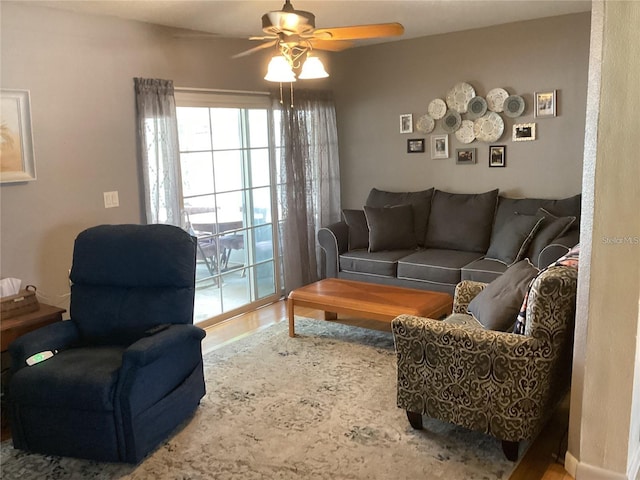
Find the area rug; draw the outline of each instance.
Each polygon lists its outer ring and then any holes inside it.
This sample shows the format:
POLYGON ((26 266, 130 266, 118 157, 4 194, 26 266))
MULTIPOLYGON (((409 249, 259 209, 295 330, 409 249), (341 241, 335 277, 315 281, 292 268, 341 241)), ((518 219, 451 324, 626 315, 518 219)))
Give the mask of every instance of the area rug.
POLYGON ((1 444, 2 479, 172 479, 189 480, 212 479, 341 479, 348 480, 397 479, 506 479, 515 466, 504 458, 499 441, 488 436, 430 419, 425 419, 423 431, 411 429, 404 412, 396 406, 395 356, 392 334, 337 323, 298 318, 296 322, 297 337, 289 338, 285 321, 204 355, 207 393, 192 419, 180 428, 176 434, 138 465, 107 464, 74 459, 23 453, 13 449, 9 440, 1 444))

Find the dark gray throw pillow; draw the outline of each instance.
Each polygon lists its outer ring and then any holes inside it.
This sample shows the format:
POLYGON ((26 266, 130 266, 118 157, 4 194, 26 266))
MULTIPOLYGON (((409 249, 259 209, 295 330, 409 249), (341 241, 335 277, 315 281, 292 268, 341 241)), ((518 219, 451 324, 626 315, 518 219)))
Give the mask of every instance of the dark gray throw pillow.
POLYGON ((425 243, 426 247, 485 253, 488 249, 497 201, 498 189, 480 194, 457 194, 436 190, 433 195, 425 243))
POLYGON ((418 244, 423 245, 426 232, 428 217, 429 219, 431 201, 434 190, 433 188, 421 191, 407 192, 393 192, 380 190, 372 188, 366 200, 365 205, 372 207, 387 207, 399 205, 411 205, 413 209, 414 228, 418 244))
POLYGON ((530 282, 539 272, 529 261, 525 259, 512 265, 499 277, 486 286, 469 304, 468 310, 487 330, 509 331, 515 323, 519 310, 522 304, 530 282))
POLYGON ((498 261, 509 266, 524 258, 528 248, 537 231, 544 221, 544 217, 536 215, 527 215, 513 214, 510 218, 493 237, 485 258, 498 261))
POLYGON ((390 207, 373 207, 365 206, 364 209, 369 230, 369 252, 388 250, 415 249, 417 245, 413 219, 413 210, 411 205, 401 205, 390 207))
POLYGON ((539 266, 539 256, 542 250, 555 239, 561 236, 569 230, 576 220, 576 216, 556 216, 541 207, 538 211, 537 216, 543 218, 543 222, 541 226, 535 234, 529 246, 527 255, 532 261, 534 265, 539 266))
POLYGON ((369 232, 365 215, 364 210, 347 209, 343 209, 342 213, 345 221, 348 227, 348 246, 349 250, 360 249, 368 248, 369 236, 369 232))

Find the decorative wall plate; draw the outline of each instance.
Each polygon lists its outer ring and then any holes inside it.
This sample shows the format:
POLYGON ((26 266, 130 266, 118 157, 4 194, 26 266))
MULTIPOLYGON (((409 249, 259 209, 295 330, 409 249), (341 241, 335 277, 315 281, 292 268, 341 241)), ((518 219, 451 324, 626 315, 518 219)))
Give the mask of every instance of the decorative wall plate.
POLYGON ((504 129, 504 122, 501 116, 493 111, 474 121, 474 133, 477 140, 484 142, 495 142, 502 136, 504 129))
POLYGON ((490 90, 486 97, 488 108, 490 111, 497 112, 502 112, 503 108, 504 102, 509 96, 508 92, 502 88, 495 88, 490 90))
POLYGON ((449 133, 453 133, 457 131, 461 124, 462 120, 460 115, 457 111, 449 109, 445 115, 442 120, 442 125, 445 132, 449 133))
POLYGON ((482 117, 486 113, 487 109, 487 102, 483 97, 479 96, 474 96, 468 103, 467 110, 468 118, 472 120, 482 117))
POLYGON ((510 95, 504 102, 504 107, 503 105, 505 115, 511 118, 515 118, 520 116, 524 112, 525 106, 524 100, 521 96, 515 95, 510 95))
POLYGON ((473 142, 475 139, 474 126, 474 122, 470 120, 463 120, 459 129, 455 133, 456 138, 463 144, 467 144, 473 142))
POLYGON ((446 101, 448 107, 460 113, 466 113, 468 103, 472 98, 476 96, 474 88, 469 84, 464 82, 460 82, 453 87, 447 94, 446 101))
POLYGON ((431 101, 428 107, 428 113, 432 118, 437 120, 442 118, 446 114, 447 108, 446 104, 443 100, 438 98, 431 101))
POLYGON ((417 121, 416 126, 416 130, 422 133, 429 133, 434 130, 435 125, 435 121, 429 114, 423 114, 417 121))

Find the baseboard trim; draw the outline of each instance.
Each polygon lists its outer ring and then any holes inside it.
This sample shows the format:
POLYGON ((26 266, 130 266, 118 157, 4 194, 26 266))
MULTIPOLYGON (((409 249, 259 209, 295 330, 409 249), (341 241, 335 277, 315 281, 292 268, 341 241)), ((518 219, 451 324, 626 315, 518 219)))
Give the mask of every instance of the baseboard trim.
POLYGON ((628 479, 635 479, 640 477, 640 445, 636 450, 632 458, 632 460, 628 468, 628 479))
MULTIPOLYGON (((569 474, 577 480, 631 480, 636 478, 635 474, 633 475, 628 475, 622 474, 584 463, 579 461, 568 451, 565 453, 565 463, 564 468, 569 474)), ((639 454, 635 456, 638 458, 639 454)))
POLYGON ((565 457, 564 467, 567 472, 574 478, 576 478, 576 473, 579 461, 567 450, 565 457))

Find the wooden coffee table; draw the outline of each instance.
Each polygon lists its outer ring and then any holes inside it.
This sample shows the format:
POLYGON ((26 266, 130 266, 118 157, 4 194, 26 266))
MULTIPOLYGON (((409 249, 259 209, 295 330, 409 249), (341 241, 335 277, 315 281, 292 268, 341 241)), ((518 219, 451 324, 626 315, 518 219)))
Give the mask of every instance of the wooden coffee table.
POLYGON ((338 313, 348 314, 388 322, 400 314, 408 314, 438 319, 451 313, 453 302, 451 295, 445 293, 368 283, 332 278, 327 278, 292 291, 288 297, 287 305, 289 321, 289 337, 295 337, 294 316, 294 306, 301 306, 325 311, 325 320, 335 320, 338 313))

